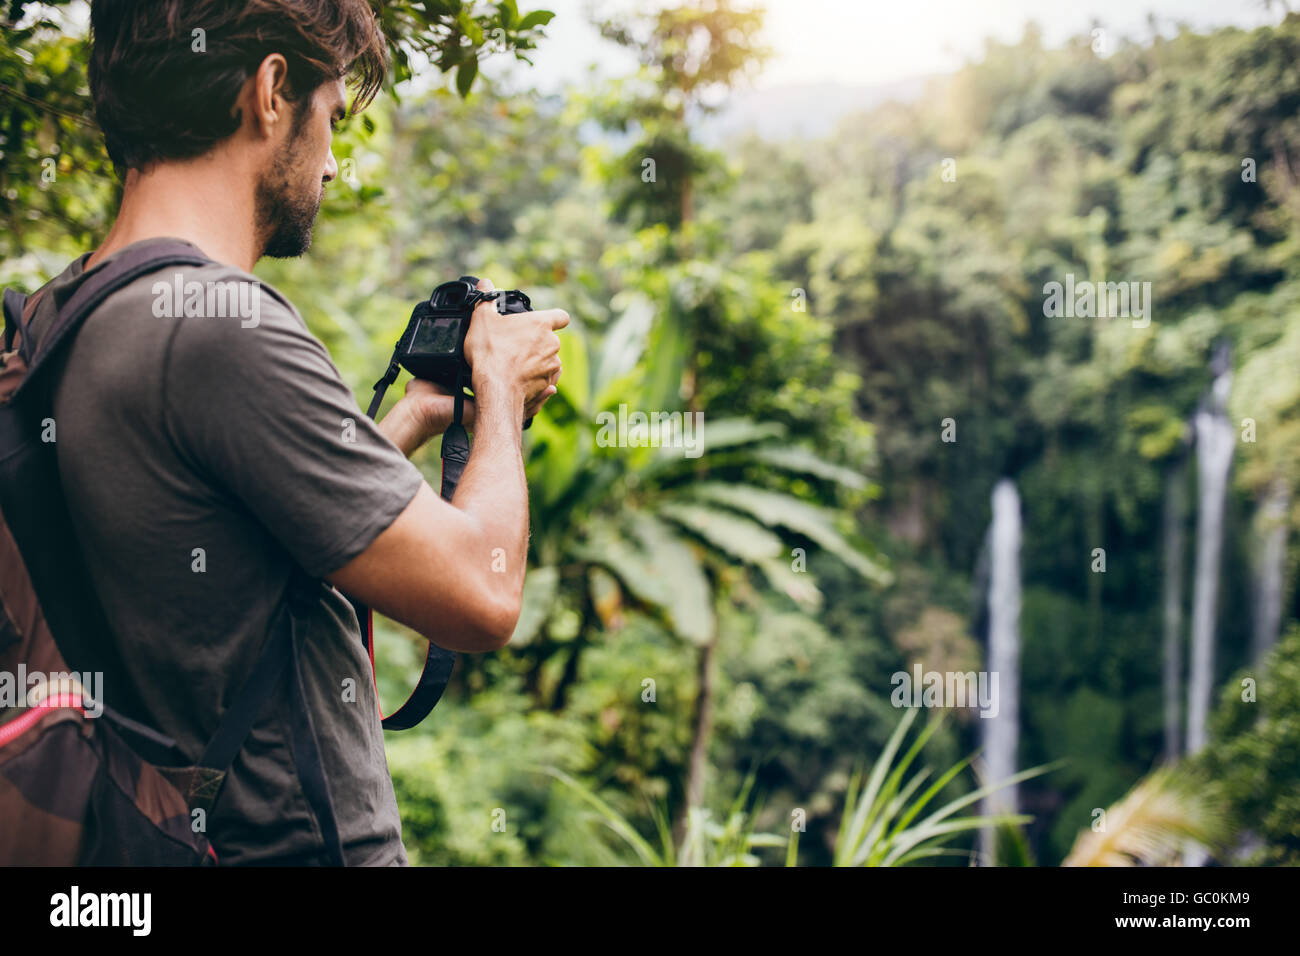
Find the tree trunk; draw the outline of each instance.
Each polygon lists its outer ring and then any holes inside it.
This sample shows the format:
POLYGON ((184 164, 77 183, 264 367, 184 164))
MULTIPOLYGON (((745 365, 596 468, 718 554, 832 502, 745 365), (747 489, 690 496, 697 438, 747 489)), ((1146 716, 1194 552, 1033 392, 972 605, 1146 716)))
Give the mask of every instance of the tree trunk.
POLYGON ((563 710, 567 703, 567 695, 570 688, 577 680, 579 673, 580 658, 583 647, 583 638, 580 634, 572 640, 572 647, 564 668, 553 692, 550 707, 551 712, 558 712, 563 710))
POLYGON ((582 614, 578 631, 572 642, 572 648, 561 675, 553 691, 550 706, 552 712, 560 712, 566 706, 568 689, 577 681, 580 671, 580 658, 586 642, 586 636, 594 622, 601 620, 595 608, 590 585, 583 591, 582 614))
POLYGON ((693 725, 693 737, 688 770, 685 805, 680 812, 674 827, 675 839, 679 846, 685 835, 690 809, 703 805, 708 752, 712 727, 713 693, 712 669, 718 638, 716 632, 714 638, 700 650, 697 667, 698 688, 693 725))

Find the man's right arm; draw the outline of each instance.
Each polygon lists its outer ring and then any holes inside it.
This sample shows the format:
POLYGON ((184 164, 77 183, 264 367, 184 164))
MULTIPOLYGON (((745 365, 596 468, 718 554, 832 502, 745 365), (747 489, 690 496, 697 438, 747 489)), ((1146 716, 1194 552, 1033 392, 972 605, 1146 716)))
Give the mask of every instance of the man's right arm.
POLYGON ((453 502, 446 502, 426 482, 400 516, 363 552, 328 578, 330 583, 391 618, 409 626, 449 650, 472 652, 496 650, 508 643, 519 615, 527 537, 527 496, 519 438, 521 401, 479 392, 476 440, 453 502))
POLYGON ((472 365, 476 405, 473 448, 452 502, 446 502, 425 483, 400 516, 361 553, 327 578, 330 583, 393 619, 402 622, 451 651, 480 652, 498 649, 508 643, 520 613, 528 539, 528 501, 521 447, 521 424, 526 406, 532 406, 554 384, 559 372, 557 329, 567 326, 568 317, 561 309, 501 317, 493 307, 479 309, 472 323, 465 350, 472 365))

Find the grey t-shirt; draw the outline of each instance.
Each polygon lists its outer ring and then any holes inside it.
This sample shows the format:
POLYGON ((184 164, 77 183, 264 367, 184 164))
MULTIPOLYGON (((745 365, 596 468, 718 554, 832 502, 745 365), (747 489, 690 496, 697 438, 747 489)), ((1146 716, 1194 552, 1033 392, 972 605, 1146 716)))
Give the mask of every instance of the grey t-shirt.
MULTIPOLYGON (((156 728, 173 737, 192 760, 200 754, 255 662, 295 561, 312 576, 327 576, 363 551, 407 507, 424 479, 362 412, 325 350, 299 317, 260 286, 239 304, 191 295, 212 283, 259 281, 232 266, 166 267, 119 290, 88 318, 71 346, 54 397, 57 457, 69 507, 113 635, 114 648, 156 728)), ((327 587, 306 621, 300 666, 347 864, 393 865, 407 863, 371 674, 355 613, 338 591, 327 587)), ((297 778, 289 746, 288 685, 252 730, 207 821, 207 833, 223 863, 309 864, 324 861, 321 832, 297 778)), ((33 318, 36 337, 80 284, 85 255, 50 282, 33 318)))

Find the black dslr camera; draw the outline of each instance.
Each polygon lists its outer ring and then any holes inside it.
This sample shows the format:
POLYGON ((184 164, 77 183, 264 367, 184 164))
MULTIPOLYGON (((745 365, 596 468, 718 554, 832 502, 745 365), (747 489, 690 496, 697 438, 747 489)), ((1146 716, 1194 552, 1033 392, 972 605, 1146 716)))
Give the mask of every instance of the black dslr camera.
POLYGON ((398 345, 395 360, 415 377, 433 381, 451 390, 469 382, 469 367, 464 358, 464 343, 474 308, 482 301, 495 299, 497 311, 503 314, 523 313, 533 310, 528 296, 520 290, 482 292, 476 288, 478 281, 474 276, 462 276, 457 280, 444 283, 435 288, 430 298, 417 304, 406 329, 398 345))
MULTIPOLYGON (((368 413, 372 417, 377 412, 384 393, 396 378, 401 367, 416 377, 435 382, 459 397, 464 395, 464 387, 470 384, 470 369, 464 355, 464 344, 474 309, 481 301, 496 300, 497 311, 504 315, 533 311, 529 297, 520 290, 479 291, 476 287, 479 280, 473 276, 462 276, 456 280, 443 283, 436 287, 429 299, 418 303, 395 349, 387 371, 375 387, 375 395, 368 413)), ((530 418, 524 422, 524 429, 532 423, 530 418)))

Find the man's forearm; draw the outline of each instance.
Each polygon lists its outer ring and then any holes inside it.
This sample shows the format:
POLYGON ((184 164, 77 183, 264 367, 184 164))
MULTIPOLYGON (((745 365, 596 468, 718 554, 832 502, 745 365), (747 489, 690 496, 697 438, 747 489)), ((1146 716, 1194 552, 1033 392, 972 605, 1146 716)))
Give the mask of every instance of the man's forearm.
POLYGON ((378 429, 408 458, 429 439, 428 429, 414 415, 409 404, 400 400, 377 425, 378 429))
POLYGON ((475 381, 476 411, 473 446, 464 472, 451 503, 472 518, 481 529, 491 564, 492 578, 499 581, 504 599, 516 600, 522 587, 526 562, 529 518, 526 480, 521 448, 524 401, 522 391, 499 381, 475 381))

